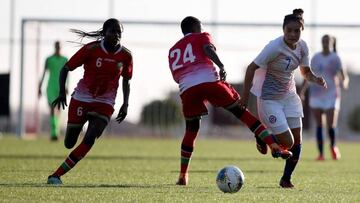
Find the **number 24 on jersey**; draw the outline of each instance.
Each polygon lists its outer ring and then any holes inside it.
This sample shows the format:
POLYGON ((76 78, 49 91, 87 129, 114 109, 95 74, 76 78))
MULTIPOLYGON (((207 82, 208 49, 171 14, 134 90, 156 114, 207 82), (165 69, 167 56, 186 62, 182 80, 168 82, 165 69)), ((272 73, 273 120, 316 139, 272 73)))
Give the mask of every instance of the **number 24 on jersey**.
POLYGON ((170 53, 170 57, 171 59, 175 58, 171 65, 171 67, 173 71, 178 69, 182 67, 188 62, 192 63, 194 62, 196 58, 194 54, 193 55, 193 51, 191 43, 188 43, 186 46, 185 50, 182 52, 182 50, 178 48, 171 51, 170 53))

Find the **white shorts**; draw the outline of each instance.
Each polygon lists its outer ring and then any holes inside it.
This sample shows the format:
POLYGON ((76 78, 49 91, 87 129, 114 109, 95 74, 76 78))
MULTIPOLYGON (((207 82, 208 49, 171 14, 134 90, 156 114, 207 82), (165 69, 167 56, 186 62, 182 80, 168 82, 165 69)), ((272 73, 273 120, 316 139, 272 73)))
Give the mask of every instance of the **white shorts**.
POLYGON ((335 109, 339 110, 340 106, 340 98, 338 97, 330 98, 326 99, 313 97, 310 97, 309 100, 309 106, 314 109, 323 109, 321 110, 335 109))
POLYGON ((301 101, 300 97, 296 94, 294 94, 280 100, 263 100, 258 97, 257 102, 258 112, 260 120, 265 124, 270 131, 275 134, 279 134, 284 132, 290 129, 302 127, 301 119, 303 116, 303 110, 301 101))

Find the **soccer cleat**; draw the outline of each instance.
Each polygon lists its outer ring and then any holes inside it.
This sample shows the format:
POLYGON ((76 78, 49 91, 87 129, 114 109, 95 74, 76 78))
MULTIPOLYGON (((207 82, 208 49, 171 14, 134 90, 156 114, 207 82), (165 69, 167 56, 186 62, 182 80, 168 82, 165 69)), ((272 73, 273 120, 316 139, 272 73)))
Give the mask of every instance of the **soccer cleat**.
POLYGON ((60 178, 60 177, 52 175, 51 175, 48 177, 47 184, 56 185, 61 185, 62 183, 61 179, 60 178))
POLYGON ((294 187, 294 186, 291 182, 290 180, 286 180, 282 178, 281 179, 279 183, 279 185, 283 188, 293 189, 294 187))
POLYGON ((266 153, 267 155, 267 147, 266 143, 262 141, 259 137, 255 136, 256 140, 256 147, 257 149, 260 153, 265 155, 266 153))
POLYGON ((318 161, 324 161, 325 159, 323 155, 319 155, 316 159, 318 161))
POLYGON ((274 158, 278 158, 281 157, 283 159, 288 159, 292 157, 293 156, 292 152, 288 151, 289 150, 273 149, 272 151, 272 155, 274 158))
POLYGON ((180 174, 178 181, 177 180, 176 185, 184 185, 184 186, 188 185, 188 174, 180 174))
POLYGON ((330 149, 332 157, 333 160, 337 160, 341 158, 341 155, 338 147, 336 146, 332 147, 330 149))

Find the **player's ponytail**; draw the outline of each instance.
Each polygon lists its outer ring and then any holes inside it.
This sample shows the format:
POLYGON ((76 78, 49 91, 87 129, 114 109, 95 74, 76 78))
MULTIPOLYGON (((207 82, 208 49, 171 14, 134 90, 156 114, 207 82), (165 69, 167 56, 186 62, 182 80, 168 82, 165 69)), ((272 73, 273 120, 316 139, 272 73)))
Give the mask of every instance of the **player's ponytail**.
POLYGON ((336 37, 332 37, 333 39, 333 52, 337 53, 336 41, 336 37))
POLYGON ((104 22, 102 29, 95 31, 86 32, 78 29, 70 29, 70 31, 78 35, 81 39, 80 41, 82 41, 83 38, 93 38, 97 40, 101 40, 103 39, 105 35, 105 31, 114 23, 119 24, 120 28, 120 34, 124 31, 123 26, 120 22, 120 21, 114 18, 110 18, 104 22))
POLYGON ((97 40, 101 40, 103 36, 103 32, 102 29, 97 31, 86 32, 78 29, 70 29, 70 31, 78 35, 81 39, 84 38, 95 38, 97 40))

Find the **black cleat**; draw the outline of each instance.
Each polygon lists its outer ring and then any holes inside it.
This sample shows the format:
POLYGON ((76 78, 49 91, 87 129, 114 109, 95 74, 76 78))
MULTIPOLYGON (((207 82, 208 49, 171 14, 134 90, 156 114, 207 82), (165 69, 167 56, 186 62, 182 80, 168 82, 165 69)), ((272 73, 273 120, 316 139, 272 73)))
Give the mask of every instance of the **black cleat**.
POLYGON ((294 187, 294 186, 291 182, 290 180, 286 180, 282 178, 281 179, 279 183, 279 185, 283 188, 293 189, 294 187))
POLYGON ((281 157, 283 159, 288 159, 292 157, 293 156, 292 152, 291 152, 287 150, 274 150, 272 151, 272 155, 274 158, 278 158, 281 157))

